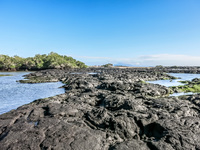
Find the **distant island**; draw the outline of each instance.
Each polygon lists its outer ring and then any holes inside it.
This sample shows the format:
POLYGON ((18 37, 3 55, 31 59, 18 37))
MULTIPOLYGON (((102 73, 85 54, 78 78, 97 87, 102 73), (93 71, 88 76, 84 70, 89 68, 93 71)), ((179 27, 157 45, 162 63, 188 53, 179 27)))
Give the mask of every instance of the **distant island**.
POLYGON ((0 55, 0 70, 3 71, 15 71, 34 70, 53 69, 57 69, 76 68, 87 68, 87 65, 84 63, 73 58, 68 56, 62 55, 57 54, 57 53, 52 52, 48 54, 49 55, 43 54, 44 55, 37 54, 33 57, 31 57, 23 58, 16 55, 13 57, 11 57, 7 55, 0 55))

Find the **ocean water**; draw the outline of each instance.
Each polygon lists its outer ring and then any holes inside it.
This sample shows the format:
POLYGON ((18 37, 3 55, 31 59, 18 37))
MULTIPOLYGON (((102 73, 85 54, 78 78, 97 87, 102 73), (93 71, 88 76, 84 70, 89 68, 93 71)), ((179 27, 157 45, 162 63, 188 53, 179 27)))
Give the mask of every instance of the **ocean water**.
POLYGON ((0 114, 10 111, 10 110, 18 108, 18 107, 31 102, 37 99, 50 97, 53 96, 61 94, 65 92, 64 88, 59 88, 64 85, 60 82, 44 83, 31 84, 15 82, 18 80, 20 80, 24 78, 23 76, 31 72, 0 72, 0 74, 9 74, 13 76, 0 76, 0 114))

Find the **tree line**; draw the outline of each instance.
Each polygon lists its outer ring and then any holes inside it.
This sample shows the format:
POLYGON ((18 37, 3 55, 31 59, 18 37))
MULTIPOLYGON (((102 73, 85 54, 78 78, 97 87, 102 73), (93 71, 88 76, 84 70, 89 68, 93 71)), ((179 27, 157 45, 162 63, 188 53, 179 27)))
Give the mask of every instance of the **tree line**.
POLYGON ((75 68, 85 68, 87 67, 83 62, 79 61, 76 60, 71 57, 67 56, 60 55, 56 53, 52 52, 48 54, 49 55, 43 54, 44 55, 37 54, 33 57, 23 58, 16 55, 13 57, 11 57, 7 55, 0 55, 0 70, 5 71, 12 71, 29 70, 35 70, 52 69, 56 69, 75 68))

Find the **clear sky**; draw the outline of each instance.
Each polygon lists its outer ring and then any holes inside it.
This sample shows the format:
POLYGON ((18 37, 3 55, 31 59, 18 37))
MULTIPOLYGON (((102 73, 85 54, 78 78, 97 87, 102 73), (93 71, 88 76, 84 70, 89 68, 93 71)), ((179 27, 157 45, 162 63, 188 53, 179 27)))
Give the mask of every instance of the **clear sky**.
POLYGON ((144 66, 161 65, 200 65, 200 0, 0 0, 0 54, 4 54, 12 56, 17 55, 24 57, 33 56, 36 54, 47 54, 52 51, 64 55, 71 56, 86 63, 88 65, 96 65, 108 63, 121 64, 128 64, 144 66))

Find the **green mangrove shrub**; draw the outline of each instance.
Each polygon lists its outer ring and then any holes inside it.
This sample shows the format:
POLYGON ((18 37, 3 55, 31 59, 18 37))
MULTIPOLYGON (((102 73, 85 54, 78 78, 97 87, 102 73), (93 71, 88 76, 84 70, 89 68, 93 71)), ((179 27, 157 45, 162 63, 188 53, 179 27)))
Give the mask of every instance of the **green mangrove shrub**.
POLYGON ((53 69, 72 68, 86 68, 87 66, 82 62, 75 59, 71 57, 60 55, 54 52, 52 52, 48 54, 49 55, 43 54, 44 55, 37 54, 33 57, 24 58, 14 55, 16 56, 12 57, 5 55, 0 55, 0 70, 12 71, 21 70, 36 70, 49 69, 53 69))

